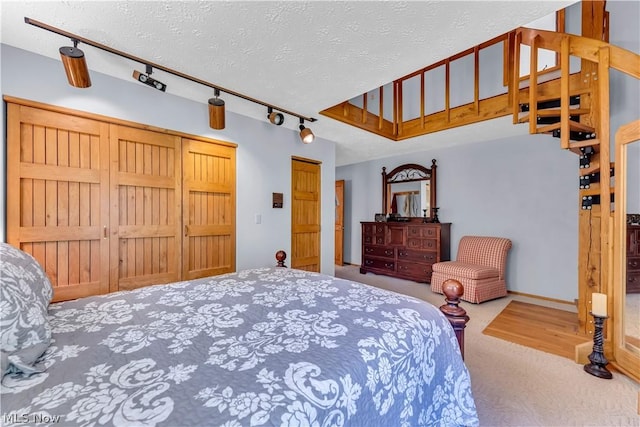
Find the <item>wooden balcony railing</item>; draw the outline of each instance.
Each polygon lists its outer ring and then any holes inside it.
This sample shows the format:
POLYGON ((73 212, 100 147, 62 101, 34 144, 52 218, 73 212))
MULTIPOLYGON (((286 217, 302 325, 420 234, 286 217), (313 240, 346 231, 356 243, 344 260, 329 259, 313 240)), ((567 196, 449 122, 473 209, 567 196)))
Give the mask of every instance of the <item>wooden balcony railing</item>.
POLYGON ((320 112, 324 115, 396 141, 455 127, 461 126, 510 114, 508 90, 512 58, 510 53, 515 31, 512 31, 407 75, 392 82, 392 108, 390 112, 384 110, 385 86, 377 88, 378 104, 378 114, 372 113, 368 107, 368 96, 371 92, 362 94, 362 107, 358 107, 348 100, 320 112), (480 56, 482 51, 501 43, 503 44, 502 65, 502 75, 503 92, 488 98, 480 99, 480 56), (452 107, 451 84, 451 64, 472 54, 474 66, 472 102, 452 107), (442 87, 427 87, 425 77, 427 73, 444 66, 444 108, 438 112, 426 114, 426 93, 432 90, 442 91, 442 87), (407 94, 408 98, 419 101, 419 114, 417 118, 405 119, 403 105, 406 98, 403 89, 404 83, 415 78, 419 78, 419 87, 416 92, 407 94), (391 116, 391 120, 384 117, 391 116))
MULTIPOLYGON (((556 97, 559 92, 564 98, 580 91, 582 85, 578 74, 570 74, 569 57, 574 56, 600 64, 603 60, 599 56, 600 49, 609 50, 609 58, 600 75, 604 77, 609 74, 604 68, 614 68, 638 78, 640 67, 638 56, 634 53, 598 40, 562 33, 524 28, 519 28, 412 73, 392 82, 392 111, 385 111, 385 86, 378 87, 378 113, 372 113, 368 107, 368 96, 371 92, 362 95, 362 108, 346 101, 322 111, 321 114, 396 141, 513 114, 515 124, 520 104, 527 103, 534 109, 529 115, 535 117, 535 100, 541 100, 547 97, 556 97), (500 43, 503 43, 502 68, 504 92, 485 98, 480 98, 481 52, 500 43), (473 101, 465 104, 452 106, 451 64, 470 55, 473 57, 473 101), (438 112, 426 113, 425 109, 427 94, 434 91, 441 91, 443 87, 427 87, 425 76, 428 72, 444 66, 444 108, 438 112), (559 66, 550 70, 538 71, 537 53, 540 48, 559 53, 559 66), (521 43, 531 47, 530 66, 530 76, 520 77, 519 60, 521 43), (419 113, 417 118, 404 118, 403 103, 407 99, 419 100, 419 113), (404 83, 413 78, 419 78, 419 87, 414 93, 405 93, 404 83), (560 69, 561 79, 554 79, 553 73, 560 69), (538 91, 529 91, 528 87, 538 85, 538 91), (543 74, 549 82, 541 83, 543 74)), ((568 120, 562 120, 561 134, 567 138, 570 124, 568 120)), ((568 103, 563 103, 563 117, 568 117, 568 103)), ((561 142, 564 149, 568 147, 568 139, 561 142)), ((534 131, 535 123, 530 122, 530 131, 534 131)), ((602 84, 609 81, 601 78, 602 84)))

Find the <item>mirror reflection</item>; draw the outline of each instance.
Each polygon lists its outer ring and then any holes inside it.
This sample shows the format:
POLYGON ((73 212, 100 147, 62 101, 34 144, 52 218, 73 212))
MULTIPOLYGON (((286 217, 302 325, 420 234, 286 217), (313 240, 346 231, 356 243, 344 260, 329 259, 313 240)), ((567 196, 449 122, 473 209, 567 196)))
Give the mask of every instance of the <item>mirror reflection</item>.
POLYGON ((640 142, 635 142, 626 145, 627 154, 626 181, 626 216, 627 220, 626 241, 626 286, 624 318, 625 343, 628 350, 640 355, 640 142))
POLYGON ((425 212, 431 212, 430 199, 430 180, 422 180, 414 182, 407 182, 391 184, 391 205, 389 211, 391 213, 396 213, 400 216, 407 217, 419 217, 423 216, 425 212))

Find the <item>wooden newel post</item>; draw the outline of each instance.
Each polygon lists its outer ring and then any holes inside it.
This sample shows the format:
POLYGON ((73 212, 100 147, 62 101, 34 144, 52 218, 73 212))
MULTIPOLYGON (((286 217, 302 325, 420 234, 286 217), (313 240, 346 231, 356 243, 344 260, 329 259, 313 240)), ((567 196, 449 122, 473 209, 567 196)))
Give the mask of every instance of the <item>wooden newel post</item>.
POLYGON ((469 317, 464 309, 459 306, 461 296, 463 295, 464 291, 463 285, 458 281, 454 279, 448 279, 443 284, 443 291, 446 297, 445 301, 447 304, 441 306, 440 309, 443 312, 450 322, 454 330, 460 349, 463 358, 464 360, 464 330, 469 319, 469 317))
POLYGON ((281 250, 277 251, 275 256, 277 261, 277 267, 282 267, 286 268, 286 264, 285 266, 284 262, 285 261, 287 256, 285 251, 281 250))

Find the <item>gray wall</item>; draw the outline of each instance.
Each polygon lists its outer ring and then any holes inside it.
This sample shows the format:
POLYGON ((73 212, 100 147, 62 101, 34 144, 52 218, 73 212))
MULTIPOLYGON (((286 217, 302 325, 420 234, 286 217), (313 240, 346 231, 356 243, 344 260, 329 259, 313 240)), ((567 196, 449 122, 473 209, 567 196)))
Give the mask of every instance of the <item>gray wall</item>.
MULTIPOLYGON (((558 140, 546 135, 526 135, 520 138, 501 139, 496 135, 496 140, 477 144, 470 140, 469 144, 338 167, 336 171, 336 179, 345 179, 345 262, 361 264, 360 221, 372 220, 375 212, 381 212, 381 169, 384 165, 389 170, 403 163, 420 163, 429 167, 432 157, 438 160, 438 195, 439 217, 442 222, 451 222, 452 259, 456 255, 458 239, 467 234, 503 236, 512 239, 514 244, 508 260, 507 285, 512 291, 569 301, 577 299, 578 183, 578 155, 560 149, 558 140)), ((618 126, 640 118, 640 81, 612 70, 611 79, 611 117, 612 157, 614 133, 618 126)), ((640 41, 636 19, 640 16, 640 2, 608 1, 611 22, 610 43, 639 53, 640 41)))
POLYGON ((345 262, 360 264, 361 246, 360 221, 372 220, 374 213, 381 211, 381 167, 386 166, 388 170, 404 163, 416 162, 428 166, 434 157, 438 162, 437 191, 440 222, 452 222, 451 231, 452 257, 455 258, 459 239, 466 234, 509 237, 514 244, 509 256, 507 283, 510 290, 564 300, 573 300, 575 292, 567 283, 574 285, 577 281, 577 177, 578 159, 575 154, 561 150, 558 141, 550 137, 527 135, 521 138, 498 140, 406 155, 337 168, 336 179, 346 180, 345 214, 348 230, 345 239, 345 262))
MULTIPOLYGON (((306 145, 301 142, 297 131, 272 125, 266 119, 262 121, 227 112, 225 131, 214 131, 208 127, 207 105, 157 91, 136 83, 114 78, 91 71, 92 87, 83 90, 68 86, 61 62, 1 44, 1 86, 2 94, 73 109, 237 143, 237 249, 236 253, 237 269, 274 265, 274 254, 279 248, 290 252, 291 232, 290 208, 291 194, 291 155, 321 161, 322 178, 321 269, 323 273, 334 274, 334 199, 335 143, 317 137, 313 144, 306 145), (284 193, 284 209, 271 208, 271 196, 274 191, 284 193), (261 214, 261 224, 255 224, 255 214, 261 214)), ((2 196, 0 210, 0 240, 4 241, 6 218, 5 166, 6 152, 3 148, 0 160, 2 165, 0 192, 2 196)), ((2 132, 6 146, 6 116, 3 103, 2 132)))

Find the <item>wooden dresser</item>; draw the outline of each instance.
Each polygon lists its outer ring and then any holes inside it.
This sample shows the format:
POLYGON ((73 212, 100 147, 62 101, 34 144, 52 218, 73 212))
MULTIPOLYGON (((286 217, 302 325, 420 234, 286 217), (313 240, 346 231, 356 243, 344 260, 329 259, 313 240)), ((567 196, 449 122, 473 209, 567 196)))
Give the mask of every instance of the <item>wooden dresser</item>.
POLYGON ((414 221, 416 222, 361 222, 362 228, 362 257, 360 270, 362 274, 369 272, 422 282, 430 283, 433 263, 450 260, 450 223, 425 223, 414 221))
POLYGON ((627 261, 626 282, 626 293, 640 293, 640 225, 627 225, 627 250, 626 257, 627 261))

